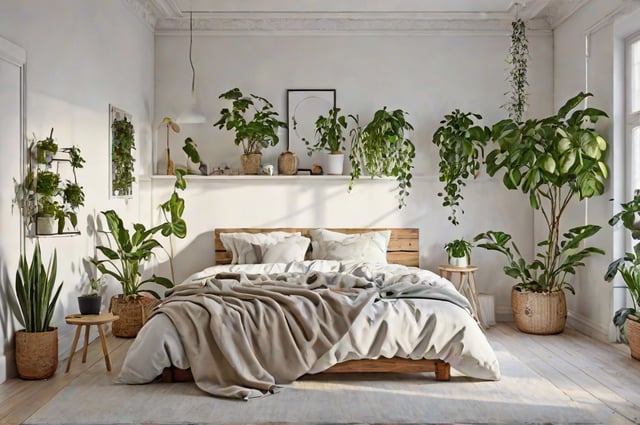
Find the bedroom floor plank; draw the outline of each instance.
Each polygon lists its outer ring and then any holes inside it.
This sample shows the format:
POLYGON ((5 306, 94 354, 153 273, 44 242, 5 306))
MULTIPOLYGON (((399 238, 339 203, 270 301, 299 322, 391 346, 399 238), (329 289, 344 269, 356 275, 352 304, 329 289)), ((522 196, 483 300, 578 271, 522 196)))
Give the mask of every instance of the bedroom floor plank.
MULTIPOLYGON (((528 390, 532 400, 551 386, 567 395, 572 401, 571 405, 588 412, 596 420, 604 424, 625 425, 640 422, 640 375, 640 363, 630 358, 627 347, 619 344, 609 344, 592 339, 569 328, 562 334, 555 336, 537 336, 521 333, 510 323, 500 323, 487 330, 487 336, 496 350, 503 350, 517 358, 540 377, 528 390)), ((87 363, 82 364, 78 358, 72 365, 69 373, 65 374, 66 361, 61 361, 56 375, 48 381, 26 381, 11 379, 0 386, 0 424, 20 424, 48 403, 52 398, 76 379, 88 384, 104 378, 106 371, 99 341, 94 341, 89 347, 87 363)), ((112 375, 118 374, 128 348, 133 340, 124 339, 108 336, 108 346, 112 363, 112 375)), ((497 400, 514 392, 507 389, 502 393, 499 388, 490 396, 497 400)), ((444 392, 456 395, 456 382, 451 382, 444 392)), ((457 377, 453 380, 461 383, 465 379, 457 377)))
MULTIPOLYGON (((13 424, 20 424, 44 405, 76 378, 87 373, 108 373, 105 368, 102 350, 99 341, 93 341, 88 348, 86 364, 81 362, 81 357, 76 356, 69 372, 65 373, 67 359, 60 359, 55 376, 50 379, 38 381, 28 381, 15 378, 8 380, 0 386, 0 424, 4 425, 13 424)), ((107 340, 110 355, 122 350, 122 359, 131 341, 108 335, 107 340)), ((122 364, 118 363, 118 370, 122 364)))
MULTIPOLYGON (((524 363, 574 400, 583 408, 604 424, 637 424, 640 417, 640 409, 636 405, 620 396, 610 389, 599 382, 590 375, 591 366, 587 364, 585 368, 574 365, 571 358, 567 359, 562 358, 548 346, 551 338, 562 342, 563 334, 557 335, 540 336, 526 334, 518 331, 513 324, 501 324, 499 328, 500 334, 495 335, 495 340, 499 341, 524 363)), ((633 386, 636 392, 640 387, 640 382, 636 382, 633 386)), ((571 344, 564 340, 564 345, 570 349, 571 344)), ((582 338, 595 341, 583 335, 582 338)))

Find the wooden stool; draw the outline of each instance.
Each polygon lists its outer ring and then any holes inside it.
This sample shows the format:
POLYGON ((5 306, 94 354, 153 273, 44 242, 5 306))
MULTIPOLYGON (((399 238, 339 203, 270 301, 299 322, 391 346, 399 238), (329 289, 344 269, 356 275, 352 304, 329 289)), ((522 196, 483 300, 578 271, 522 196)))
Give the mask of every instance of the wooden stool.
POLYGON ((103 324, 113 322, 120 317, 109 312, 96 315, 84 315, 78 314, 66 316, 65 320, 67 324, 77 325, 77 327, 74 338, 66 369, 66 373, 69 373, 71 362, 76 350, 82 327, 85 326, 85 337, 84 342, 82 363, 85 363, 87 354, 89 334, 91 325, 96 325, 99 333, 107 371, 111 371, 111 365, 108 353, 103 325, 103 324))
POLYGON ((475 273, 479 267, 470 265, 466 266, 440 265, 439 270, 440 276, 450 280, 454 285, 456 284, 453 279, 453 274, 459 274, 457 290, 469 300, 472 308, 474 317, 482 329, 486 328, 481 317, 480 304, 479 306, 478 295, 475 283, 475 273))

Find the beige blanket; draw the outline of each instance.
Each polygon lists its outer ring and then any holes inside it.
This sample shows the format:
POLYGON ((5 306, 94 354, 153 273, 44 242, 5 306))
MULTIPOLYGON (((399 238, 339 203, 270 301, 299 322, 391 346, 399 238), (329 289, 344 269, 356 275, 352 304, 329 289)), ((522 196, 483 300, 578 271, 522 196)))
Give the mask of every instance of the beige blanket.
POLYGON ((273 276, 226 275, 207 280, 204 285, 190 284, 177 286, 166 300, 157 307, 154 314, 166 314, 178 331, 196 383, 201 389, 213 395, 245 399, 260 396, 275 389, 276 384, 289 383, 309 371, 313 364, 345 335, 362 310, 376 298, 377 293, 366 280, 343 274, 303 274, 299 273, 273 276))

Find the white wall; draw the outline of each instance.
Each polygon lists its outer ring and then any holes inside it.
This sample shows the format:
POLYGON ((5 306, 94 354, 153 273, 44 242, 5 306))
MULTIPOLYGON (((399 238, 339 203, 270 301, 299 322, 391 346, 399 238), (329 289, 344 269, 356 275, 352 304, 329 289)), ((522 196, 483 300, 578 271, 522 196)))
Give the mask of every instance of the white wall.
POLYGON ((581 91, 589 91, 595 95, 588 100, 588 105, 602 109, 609 114, 610 119, 598 124, 597 128, 607 137, 611 145, 608 163, 611 169, 611 177, 608 182, 606 192, 601 196, 579 204, 574 204, 567 217, 566 225, 598 224, 604 228, 588 242, 607 251, 605 256, 593 256, 576 277, 576 297, 569 296, 570 323, 587 333, 602 338, 612 335, 612 286, 604 282, 603 277, 609 263, 621 253, 621 238, 614 238, 614 233, 607 223, 617 205, 626 200, 624 161, 624 134, 613 130, 625 125, 620 120, 620 108, 616 106, 622 94, 614 89, 624 83, 620 80, 625 77, 615 70, 623 65, 621 56, 614 54, 617 38, 624 36, 616 33, 616 26, 625 21, 626 31, 640 30, 640 15, 626 16, 637 3, 620 0, 590 2, 573 16, 556 29, 554 36, 554 64, 555 108, 559 107, 570 97, 581 91), (588 57, 585 61, 585 38, 589 46, 588 57), (628 22, 635 22, 629 29, 628 22))
MULTIPOLYGON (((78 178, 86 193, 85 207, 80 209, 78 226, 83 236, 67 238, 41 238, 40 243, 46 258, 56 249, 58 253, 58 276, 65 284, 53 323, 60 331, 60 352, 64 355, 69 349, 72 329, 64 324, 64 315, 78 312, 76 298, 87 275, 83 260, 94 253, 94 240, 89 228, 99 210, 114 208, 129 221, 148 220, 148 189, 135 187, 136 197, 128 202, 108 199, 109 117, 109 103, 131 112, 136 132, 137 172, 148 174, 154 99, 154 40, 152 31, 132 11, 125 1, 83 0, 5 0, 0 3, 0 35, 25 49, 27 53, 27 135, 42 138, 54 127, 54 137, 60 146, 78 145, 87 162, 84 169, 78 171, 78 178)), ((14 186, 10 179, 3 177, 0 186, 2 209, 9 208, 14 186)), ((0 154, 5 160, 18 161, 18 145, 3 142, 0 146, 0 154)), ((13 257, 11 263, 0 261, 7 268, 0 272, 14 278, 16 265, 13 257)), ((4 351, 12 351, 11 334, 2 334, 4 351)), ((3 250, 19 251, 19 246, 2 246, 3 250)), ((26 251, 31 252, 32 243, 28 241, 26 251)), ((7 222, 3 213, 3 226, 14 224, 7 222)), ((3 297, 0 301, 6 309, 7 300, 3 297)))
MULTIPOLYGON (((181 134, 171 134, 172 159, 183 158, 180 148, 185 137, 190 136, 196 140, 206 163, 215 166, 225 163, 237 169, 241 150, 233 144, 233 134, 212 127, 225 103, 217 99, 220 94, 234 87, 269 98, 285 121, 286 88, 336 88, 337 103, 346 113, 359 114, 366 123, 375 110, 384 106, 404 109, 415 128, 412 139, 417 149, 414 186, 406 208, 398 212, 392 181, 358 182, 352 195, 347 193, 348 179, 299 178, 279 179, 191 179, 185 195, 189 234, 186 240, 178 242, 178 280, 213 262, 213 229, 217 227, 338 226, 364 227, 373 226, 420 227, 422 265, 434 269, 445 260, 443 245, 454 237, 470 238, 487 229, 503 230, 512 234, 525 254, 532 254, 532 214, 527 201, 517 192, 508 192, 499 180, 483 176, 464 190, 464 215, 457 229, 446 220, 447 213, 436 194, 443 189, 437 178, 438 152, 430 141, 443 116, 455 108, 482 113, 485 124, 492 124, 506 115, 500 107, 508 87, 505 78, 505 60, 510 35, 449 33, 425 35, 299 35, 263 34, 195 34, 193 56, 197 76, 196 89, 202 106, 209 118, 208 124, 183 126, 181 134)), ((188 61, 188 35, 157 35, 156 40, 156 126, 164 116, 176 117, 187 102, 191 83, 191 71, 188 61)), ((550 34, 530 34, 530 115, 550 114, 552 108, 552 39, 550 34)), ((504 260, 496 254, 475 249, 472 260, 481 266, 478 276, 480 291, 495 294, 499 316, 510 314, 510 287, 514 282, 502 273, 504 260)), ((157 206, 169 196, 172 179, 154 177, 152 205, 157 206)), ((166 140, 162 131, 156 142, 161 171, 166 140)), ((272 162, 287 146, 284 142, 264 157, 263 162, 272 162)))

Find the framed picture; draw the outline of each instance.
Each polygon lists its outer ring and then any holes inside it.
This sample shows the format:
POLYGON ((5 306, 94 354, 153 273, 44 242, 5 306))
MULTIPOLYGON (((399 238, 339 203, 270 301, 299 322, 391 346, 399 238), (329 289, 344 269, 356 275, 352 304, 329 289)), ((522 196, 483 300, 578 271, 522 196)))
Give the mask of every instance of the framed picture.
POLYGON ((132 115, 127 112, 112 105, 109 105, 109 130, 110 138, 109 149, 110 167, 109 190, 110 198, 129 198, 133 197, 133 183, 135 182, 134 167, 135 159, 133 153, 135 147, 134 128, 132 122, 132 115))
POLYGON ((307 154, 308 150, 303 139, 307 139, 310 143, 314 143, 315 133, 315 122, 320 115, 327 116, 331 108, 334 108, 336 104, 336 89, 287 89, 287 102, 288 146, 288 150, 296 154, 298 161, 298 169, 311 169, 314 163, 323 164, 324 160, 321 152, 315 152, 310 156, 307 154))

